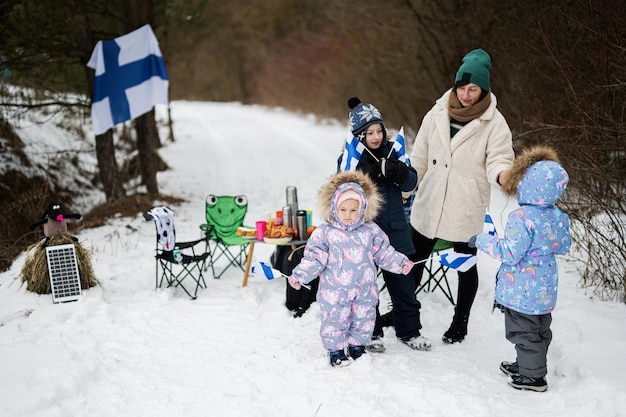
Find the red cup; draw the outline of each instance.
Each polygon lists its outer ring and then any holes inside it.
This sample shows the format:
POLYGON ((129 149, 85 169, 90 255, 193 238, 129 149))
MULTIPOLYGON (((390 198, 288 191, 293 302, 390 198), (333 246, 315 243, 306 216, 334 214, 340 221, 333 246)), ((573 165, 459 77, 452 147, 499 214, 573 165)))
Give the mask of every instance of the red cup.
POLYGON ((262 241, 264 238, 264 234, 266 230, 267 226, 267 222, 264 220, 260 221, 256 221, 256 236, 257 240, 262 241))

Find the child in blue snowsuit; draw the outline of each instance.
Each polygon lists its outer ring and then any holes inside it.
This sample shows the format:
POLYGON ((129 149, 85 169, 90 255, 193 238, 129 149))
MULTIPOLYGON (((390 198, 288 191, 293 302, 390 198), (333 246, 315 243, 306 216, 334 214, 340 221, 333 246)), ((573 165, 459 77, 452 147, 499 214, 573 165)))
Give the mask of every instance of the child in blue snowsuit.
POLYGON ((345 366, 350 364, 345 352, 346 347, 350 357, 357 360, 365 351, 365 346, 370 341, 374 328, 378 298, 377 267, 399 274, 409 275, 414 263, 390 245, 389 238, 373 220, 381 207, 382 199, 370 177, 360 171, 338 173, 321 189, 318 202, 318 210, 325 222, 315 229, 307 242, 302 261, 293 271, 289 279, 290 285, 297 289, 319 276, 320 280, 317 299, 321 312, 321 324, 320 333, 324 347, 329 353, 331 366, 345 366))
POLYGON ((554 205, 564 192, 569 180, 566 170, 560 165, 555 150, 545 146, 535 146, 516 158, 508 179, 502 189, 509 194, 516 195, 520 207, 509 214, 503 238, 484 233, 475 236, 475 247, 502 262, 498 272, 495 295, 496 302, 504 306, 506 339, 515 344, 518 359, 514 362, 502 362, 499 369, 513 378, 508 384, 515 388, 543 392, 548 388, 545 378, 547 371, 547 350, 552 338, 551 325, 551 313, 556 305, 558 282, 558 271, 556 255, 568 253, 571 243, 569 216, 554 205))

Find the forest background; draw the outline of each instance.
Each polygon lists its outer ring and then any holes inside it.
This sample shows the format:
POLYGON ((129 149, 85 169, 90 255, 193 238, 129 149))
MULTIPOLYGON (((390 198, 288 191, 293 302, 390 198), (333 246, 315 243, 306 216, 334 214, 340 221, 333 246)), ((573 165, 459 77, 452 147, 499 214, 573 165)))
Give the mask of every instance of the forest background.
POLYGON ((32 167, 35 175, 5 168, 0 171, 0 268, 4 271, 25 246, 41 238, 37 231, 26 233, 29 223, 39 218, 49 200, 63 201, 71 212, 77 196, 87 188, 102 189, 106 198, 102 207, 94 208, 89 218, 120 212, 127 205, 134 215, 139 203, 148 205, 159 195, 155 172, 163 167, 156 151, 160 144, 153 113, 94 138, 93 131, 77 131, 71 120, 88 120, 94 73, 85 66, 97 41, 112 39, 150 22, 157 35, 170 77, 170 100, 229 101, 278 107, 323 118, 347 119, 347 99, 354 95, 379 107, 389 128, 404 126, 410 143, 425 113, 451 84, 464 54, 480 46, 492 55, 491 85, 500 109, 512 128, 516 152, 537 141, 555 145, 572 179, 562 205, 574 220, 573 231, 582 267, 583 286, 591 287, 603 298, 625 300, 626 270, 626 143, 623 126, 626 107, 626 2, 618 0, 527 1, 457 0, 314 1, 310 0, 221 1, 209 0, 0 0, 0 162, 17 158, 23 166, 31 165, 16 128, 24 111, 63 112, 68 121, 65 128, 84 138, 98 156, 99 172, 88 181, 62 186, 63 166, 72 163, 76 149, 48 157, 48 165, 32 167), (131 186, 138 176, 143 188, 131 186))

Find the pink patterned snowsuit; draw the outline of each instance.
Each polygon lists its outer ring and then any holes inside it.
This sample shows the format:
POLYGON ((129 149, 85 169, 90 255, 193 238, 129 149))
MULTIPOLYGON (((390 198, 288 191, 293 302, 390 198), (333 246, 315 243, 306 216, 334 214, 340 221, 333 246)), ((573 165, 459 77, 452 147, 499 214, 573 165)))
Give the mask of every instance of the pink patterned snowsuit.
POLYGON ((365 198, 363 191, 357 183, 342 183, 333 196, 330 206, 330 223, 323 223, 316 229, 308 240, 301 263, 294 269, 292 275, 301 282, 307 283, 319 276, 320 282, 317 297, 321 312, 321 326, 320 333, 324 348, 330 351, 341 350, 349 346, 365 346, 371 338, 374 327, 378 297, 378 286, 376 281, 377 267, 399 274, 403 273, 403 268, 408 262, 407 257, 392 247, 386 234, 373 222, 363 222, 364 207, 362 207, 357 221, 349 225, 344 225, 337 216, 337 196, 351 188, 365 198))

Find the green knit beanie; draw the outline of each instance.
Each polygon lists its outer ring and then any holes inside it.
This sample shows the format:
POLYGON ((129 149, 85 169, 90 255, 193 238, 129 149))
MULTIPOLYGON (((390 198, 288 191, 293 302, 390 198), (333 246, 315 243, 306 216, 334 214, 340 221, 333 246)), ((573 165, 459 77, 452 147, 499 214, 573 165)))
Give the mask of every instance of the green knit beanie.
POLYGON ((488 53, 482 49, 475 49, 465 55, 462 61, 463 62, 456 75, 455 82, 464 81, 476 84, 484 90, 489 92, 490 86, 490 77, 491 59, 488 53))

